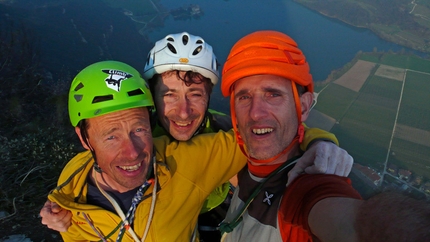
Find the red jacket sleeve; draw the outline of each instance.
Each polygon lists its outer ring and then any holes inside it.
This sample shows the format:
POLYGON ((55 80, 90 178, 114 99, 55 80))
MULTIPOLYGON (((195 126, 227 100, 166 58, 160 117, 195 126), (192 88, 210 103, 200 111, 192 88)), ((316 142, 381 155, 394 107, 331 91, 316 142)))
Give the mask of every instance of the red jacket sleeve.
POLYGON ((350 179, 334 175, 303 175, 297 178, 286 190, 282 199, 278 213, 278 218, 281 234, 283 241, 311 241, 312 237, 308 223, 308 216, 313 206, 319 201, 328 197, 347 197, 361 199, 361 197, 357 191, 352 187, 350 179))

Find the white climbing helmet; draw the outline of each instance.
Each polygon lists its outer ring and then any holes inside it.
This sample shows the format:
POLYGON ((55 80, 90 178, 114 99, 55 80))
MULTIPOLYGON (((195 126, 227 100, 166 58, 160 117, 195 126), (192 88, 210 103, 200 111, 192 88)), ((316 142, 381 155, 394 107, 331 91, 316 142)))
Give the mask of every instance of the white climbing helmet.
POLYGON ((219 66, 216 57, 213 52, 212 47, 200 37, 183 32, 184 33, 171 34, 156 42, 154 47, 150 51, 144 68, 143 77, 147 81, 156 74, 160 74, 167 71, 173 70, 197 72, 210 79, 213 85, 216 85, 219 79, 219 66))

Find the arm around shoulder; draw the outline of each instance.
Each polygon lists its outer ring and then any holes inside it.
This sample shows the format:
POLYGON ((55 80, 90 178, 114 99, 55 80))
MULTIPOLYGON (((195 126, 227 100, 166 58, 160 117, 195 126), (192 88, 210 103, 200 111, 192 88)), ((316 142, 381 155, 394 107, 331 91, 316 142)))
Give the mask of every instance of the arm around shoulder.
POLYGON ((303 122, 303 124, 305 128, 305 132, 303 140, 301 144, 300 145, 301 150, 305 151, 315 142, 320 140, 325 141, 333 142, 337 145, 339 145, 339 144, 338 140, 334 134, 324 130, 316 128, 311 128, 307 127, 303 122))

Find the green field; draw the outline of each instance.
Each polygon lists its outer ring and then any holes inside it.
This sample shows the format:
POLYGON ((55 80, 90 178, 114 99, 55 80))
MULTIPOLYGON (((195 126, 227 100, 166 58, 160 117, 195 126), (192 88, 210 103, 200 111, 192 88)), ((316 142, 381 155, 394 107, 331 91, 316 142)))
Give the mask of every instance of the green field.
POLYGON ((315 109, 332 117, 338 120, 343 116, 350 106, 355 99, 358 93, 346 88, 335 84, 331 84, 320 93, 318 100, 322 100, 324 101, 319 101, 315 107, 315 109))
POLYGON ((410 69, 406 72, 405 82, 389 78, 377 76, 372 72, 358 93, 331 82, 320 94, 315 109, 331 117, 336 119, 336 123, 330 131, 336 135, 340 142, 340 146, 346 149, 354 158, 355 162, 372 167, 379 171, 383 170, 386 159, 389 164, 395 164, 399 168, 409 170, 415 175, 423 176, 426 181, 430 180, 430 147, 424 143, 418 144, 411 141, 414 137, 408 140, 392 136, 395 124, 416 130, 430 131, 430 61, 409 55, 373 53, 360 54, 359 59, 398 68, 410 69))
POLYGON ((413 171, 416 175, 420 175, 425 177, 430 178, 430 163, 429 159, 430 155, 430 149, 422 145, 395 138, 393 141, 389 158, 389 162, 395 164, 399 167, 404 167, 413 171))
POLYGON ((430 74, 426 74, 408 71, 403 94, 402 101, 400 108, 399 117, 399 123, 425 130, 430 130, 430 74))

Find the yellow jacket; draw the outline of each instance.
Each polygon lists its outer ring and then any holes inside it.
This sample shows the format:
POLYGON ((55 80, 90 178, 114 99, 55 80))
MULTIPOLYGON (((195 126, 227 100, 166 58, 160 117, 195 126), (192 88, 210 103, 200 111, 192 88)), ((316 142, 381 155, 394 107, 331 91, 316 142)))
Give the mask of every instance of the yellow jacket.
MULTIPOLYGON (((146 241, 190 241, 194 234, 198 215, 206 198, 214 189, 228 180, 246 165, 246 159, 236 144, 233 131, 207 134, 201 134, 186 142, 171 141, 165 136, 154 138, 154 145, 156 153, 158 185, 156 203, 148 235, 146 241)), ((62 207, 71 211, 73 215, 72 220, 72 225, 67 232, 61 233, 64 241, 104 241, 115 241, 122 221, 118 215, 94 205, 86 204, 87 186, 87 178, 92 169, 94 161, 90 152, 86 151, 78 154, 66 165, 61 174, 57 186, 49 196, 50 200, 56 202, 62 207)), ((153 185, 145 193, 145 197, 137 208, 133 226, 134 230, 139 237, 143 236, 149 214, 152 198, 153 185)), ((307 130, 307 138, 311 137, 315 139, 321 138, 333 140, 333 135, 326 132, 315 132, 315 136, 310 135, 307 130)), ((133 241, 130 233, 126 232, 122 241, 133 241)))
MULTIPOLYGON (((236 145, 234 136, 232 132, 220 132, 215 134, 202 134, 187 142, 170 142, 166 136, 154 139, 154 144, 156 151, 158 185, 155 209, 148 236, 146 241, 189 241, 192 236, 200 210, 206 198, 213 190, 236 174, 246 164, 246 159, 236 145)), ((62 234, 64 241, 100 241, 100 238, 91 226, 92 223, 96 230, 108 241, 116 241, 121 220, 117 214, 107 211, 97 206, 86 204, 87 184, 87 177, 93 166, 94 161, 90 152, 86 151, 77 155, 67 164, 59 178, 58 187, 51 192, 49 199, 56 202, 62 207, 71 211, 73 215, 72 224, 68 231, 62 234)), ((145 229, 151 204, 153 185, 145 193, 146 198, 140 203, 136 211, 134 222, 134 230, 138 236, 142 236, 145 229)), ((122 241, 133 241, 132 237, 126 232, 122 241)))

